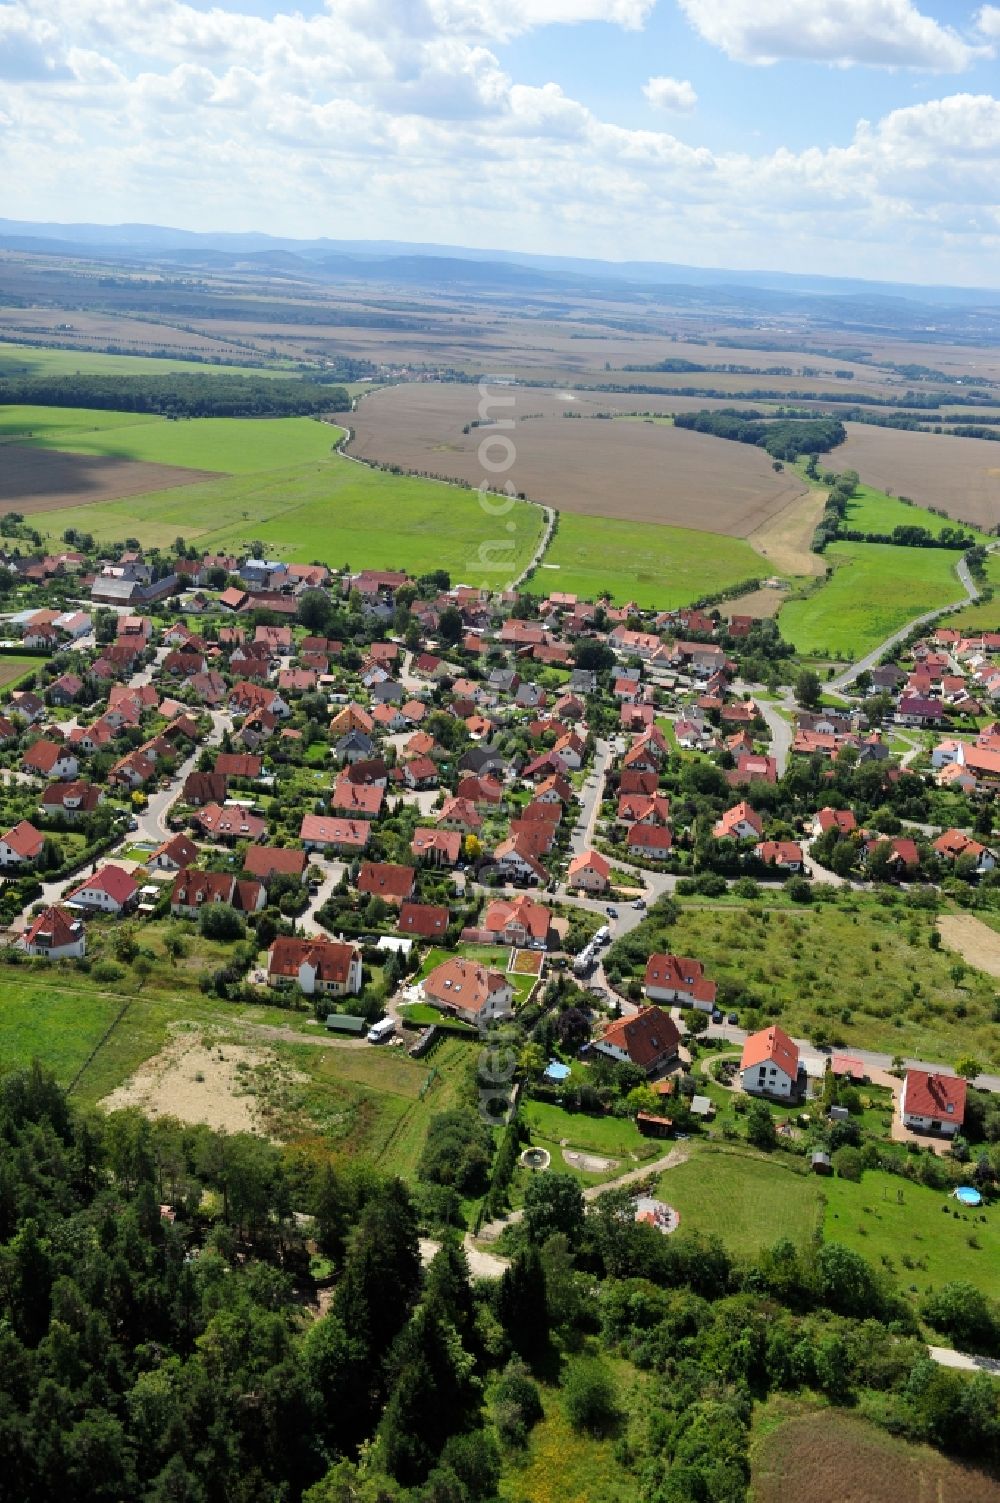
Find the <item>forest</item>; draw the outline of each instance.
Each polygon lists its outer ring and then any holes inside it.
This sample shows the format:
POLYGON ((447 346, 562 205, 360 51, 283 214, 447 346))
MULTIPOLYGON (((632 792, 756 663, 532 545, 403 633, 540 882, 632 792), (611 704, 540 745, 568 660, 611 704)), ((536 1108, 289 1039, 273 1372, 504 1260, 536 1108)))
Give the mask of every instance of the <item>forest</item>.
MULTIPOLYGON (((427 1263, 420 1258, 420 1218, 407 1187, 355 1163, 336 1164, 317 1142, 284 1147, 242 1133, 228 1136, 166 1118, 151 1123, 133 1110, 106 1115, 78 1110, 38 1065, 0 1080, 0 1469, 5 1495, 25 1503, 121 1503, 469 1503, 492 1499, 515 1476, 535 1426, 558 1404, 573 1432, 615 1438, 615 1454, 644 1503, 743 1503, 749 1483, 749 1431, 754 1405, 773 1393, 809 1392, 815 1402, 849 1407, 898 1436, 922 1440, 990 1467, 1000 1458, 999 1396, 990 1376, 945 1369, 929 1359, 916 1314, 880 1271, 835 1242, 799 1248, 785 1241, 741 1264, 716 1239, 667 1237, 633 1219, 626 1191, 585 1206, 579 1182, 563 1172, 538 1175, 526 1187, 523 1221, 511 1231, 503 1277, 471 1282, 462 1244, 447 1236, 427 1263), (641 1386, 643 1405, 630 1411, 622 1385, 625 1371, 641 1386)), ((973 1289, 946 1284, 924 1305, 922 1318, 958 1339, 996 1340, 997 1310, 973 1289)), ((482 1129, 470 1110, 470 1130, 482 1148, 482 1129)), ((452 1118, 441 1134, 453 1140, 461 1125, 452 1118)))
POLYGON ((674 426, 764 448, 776 461, 793 460, 804 454, 826 453, 846 440, 846 431, 840 419, 829 417, 798 419, 783 418, 767 420, 732 409, 674 414, 674 426))
POLYGON ((134 375, 75 374, 62 376, 0 378, 0 403, 154 413, 170 417, 247 417, 309 415, 322 412, 350 410, 350 399, 344 387, 312 380, 229 375, 206 368, 205 372, 134 375))

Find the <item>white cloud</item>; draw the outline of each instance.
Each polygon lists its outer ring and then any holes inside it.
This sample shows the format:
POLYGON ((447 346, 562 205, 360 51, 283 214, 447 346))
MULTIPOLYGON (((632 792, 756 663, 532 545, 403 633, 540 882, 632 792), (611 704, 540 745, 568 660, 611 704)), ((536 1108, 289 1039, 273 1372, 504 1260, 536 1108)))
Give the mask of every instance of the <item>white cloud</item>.
POLYGON ((697 103, 697 95, 690 81, 676 79, 666 76, 655 76, 650 78, 643 87, 643 92, 646 98, 653 107, 669 111, 684 112, 691 111, 697 103))
POLYGON ((980 10, 975 18, 977 28, 983 36, 994 42, 1000 41, 1000 8, 992 5, 985 5, 980 10))
POLYGON ((701 36, 735 61, 766 66, 782 60, 805 60, 838 65, 862 64, 946 72, 963 71, 979 57, 990 55, 990 49, 968 43, 953 29, 920 12, 911 0, 679 0, 682 9, 701 36))

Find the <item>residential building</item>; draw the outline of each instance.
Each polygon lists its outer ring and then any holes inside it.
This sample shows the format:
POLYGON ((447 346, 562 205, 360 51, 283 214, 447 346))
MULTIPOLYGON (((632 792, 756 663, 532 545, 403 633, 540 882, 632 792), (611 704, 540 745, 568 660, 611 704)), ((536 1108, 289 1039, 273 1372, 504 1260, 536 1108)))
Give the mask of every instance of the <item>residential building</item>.
POLYGON ((18 940, 18 947, 30 956, 53 960, 81 958, 85 953, 86 946, 84 928, 81 920, 59 905, 45 908, 31 923, 18 940))
POLYGON ((689 957, 663 953, 651 955, 647 962, 644 980, 645 995, 650 1002, 673 1003, 702 1010, 710 1013, 716 1004, 717 984, 706 977, 702 963, 689 957))
POLYGON ((658 1007, 646 1006, 633 1015, 617 1019, 604 1025, 601 1034, 591 1045, 591 1051, 622 1063, 632 1063, 650 1077, 672 1063, 678 1058, 680 1038, 679 1030, 668 1014, 658 1007))
POLYGON ((746 1093, 789 1100, 800 1092, 799 1077, 805 1073, 800 1063, 798 1047, 780 1027, 773 1025, 748 1037, 743 1048, 739 1069, 742 1088, 746 1093))
POLYGON ((909 1068, 906 1073, 899 1103, 901 1119, 905 1127, 912 1131, 953 1138, 960 1130, 964 1119, 967 1093, 967 1081, 961 1077, 909 1068))
POLYGON ((461 956, 450 957, 432 970, 422 983, 423 996, 427 1002, 460 1019, 480 1025, 511 1015, 513 1011, 514 988, 504 974, 461 956))

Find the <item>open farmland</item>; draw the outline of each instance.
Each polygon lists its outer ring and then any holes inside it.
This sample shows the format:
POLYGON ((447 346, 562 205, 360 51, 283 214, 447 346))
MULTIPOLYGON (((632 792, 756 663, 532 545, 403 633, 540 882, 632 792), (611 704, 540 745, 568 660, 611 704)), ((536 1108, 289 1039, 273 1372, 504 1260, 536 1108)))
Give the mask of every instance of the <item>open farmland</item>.
POLYGON ((161 358, 136 354, 110 354, 99 351, 40 347, 0 342, 0 378, 60 376, 76 374, 125 375, 159 375, 175 372, 199 374, 212 373, 232 375, 288 377, 288 369, 234 364, 210 363, 208 357, 201 360, 187 360, 167 357, 161 358))
POLYGON ((808 1498, 811 1503, 898 1503, 902 1499, 925 1503, 1000 1503, 1000 1482, 986 1472, 947 1457, 927 1446, 909 1443, 843 1409, 825 1407, 810 1409, 783 1398, 773 1398, 755 1414, 755 1435, 751 1453, 753 1503, 786 1503, 793 1498, 808 1498))
MULTIPOLYGON (((955 525, 946 518, 934 514, 923 507, 909 503, 862 482, 848 502, 844 522, 845 528, 853 531, 890 533, 898 526, 924 527, 935 536, 939 536, 941 529, 955 525)), ((985 544, 991 541, 986 534, 968 524, 977 541, 985 544)))
POLYGON ((12 444, 3 445, 0 463, 0 507, 30 515, 158 491, 213 477, 213 472, 88 454, 79 454, 12 444))
POLYGON ((951 550, 839 542, 828 545, 824 556, 835 572, 827 582, 807 597, 789 601, 781 610, 779 619, 782 634, 801 654, 853 658, 866 654, 916 616, 959 600, 963 592, 954 572, 959 555, 951 550))
POLYGON ((76 418, 71 427, 59 425, 60 408, 0 408, 0 418, 8 435, 24 430, 16 425, 27 424, 31 437, 24 440, 39 447, 231 474, 251 474, 326 457, 341 436, 341 430, 311 418, 198 418, 174 420, 151 414, 93 412, 94 422, 88 426, 83 419, 87 409, 70 409, 76 418), (40 431, 38 413, 46 414, 50 426, 40 431))
POLYGON ((848 440, 834 452, 835 467, 839 470, 854 469, 868 485, 910 498, 921 505, 941 507, 951 517, 988 531, 1000 525, 1000 442, 847 423, 848 440))
POLYGON ((50 535, 58 539, 67 527, 90 531, 100 542, 135 536, 146 546, 168 546, 179 533, 211 551, 241 547, 256 539, 289 562, 325 561, 332 567, 400 567, 416 575, 438 568, 448 569, 455 580, 500 588, 527 566, 540 539, 544 521, 540 508, 517 502, 499 520, 484 512, 476 495, 452 486, 373 471, 334 455, 320 462, 209 481, 90 507, 79 506, 45 515, 50 535))
POLYGON ((594 600, 607 591, 615 604, 633 601, 642 607, 671 608, 693 602, 705 595, 759 576, 765 567, 756 552, 740 539, 686 529, 562 513, 552 541, 539 568, 535 570, 528 587, 536 592, 563 591, 594 600))
MULTIPOLYGON (((491 388, 488 413, 499 425, 462 430, 478 418, 480 391, 475 385, 419 384, 388 388, 362 400, 354 417, 353 455, 408 471, 497 486, 510 482, 517 491, 564 512, 686 527, 743 538, 804 493, 806 487, 793 470, 776 473, 765 451, 665 424, 611 422, 575 414, 611 410, 610 398, 496 386, 491 388), (512 453, 516 456, 510 469, 499 469, 512 453)), ((616 399, 619 412, 653 405, 644 396, 616 399)))

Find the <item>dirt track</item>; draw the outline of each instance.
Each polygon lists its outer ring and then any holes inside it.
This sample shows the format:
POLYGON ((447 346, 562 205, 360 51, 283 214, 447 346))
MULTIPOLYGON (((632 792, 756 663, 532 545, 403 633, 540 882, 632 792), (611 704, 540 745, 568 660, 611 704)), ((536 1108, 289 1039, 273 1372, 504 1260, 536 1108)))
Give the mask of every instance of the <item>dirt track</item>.
POLYGON ((671 525, 742 537, 757 531, 805 494, 801 481, 790 471, 775 472, 770 457, 761 450, 654 421, 601 420, 598 412, 671 411, 671 400, 662 396, 559 392, 530 388, 490 387, 489 418, 513 421, 513 427, 464 427, 478 421, 480 398, 478 386, 427 383, 395 387, 372 393, 360 403, 354 416, 350 455, 424 474, 498 487, 508 481, 528 498, 568 512, 671 525), (511 468, 501 468, 513 451, 511 468))
POLYGON ((97 456, 36 448, 27 445, 5 444, 0 448, 0 507, 14 509, 25 515, 120 498, 191 484, 216 477, 214 472, 101 456, 97 456))

